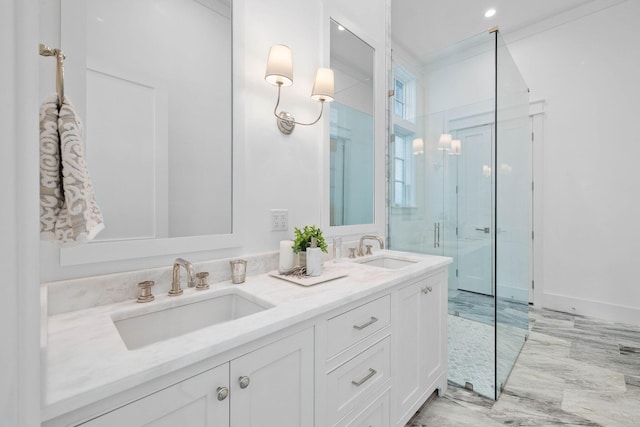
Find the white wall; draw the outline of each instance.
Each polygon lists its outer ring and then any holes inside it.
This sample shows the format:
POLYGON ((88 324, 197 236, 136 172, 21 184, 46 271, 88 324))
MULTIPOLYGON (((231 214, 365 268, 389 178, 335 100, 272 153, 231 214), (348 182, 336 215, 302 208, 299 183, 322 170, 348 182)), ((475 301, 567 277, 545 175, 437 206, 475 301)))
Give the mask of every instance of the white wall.
POLYGON ((276 88, 263 81, 267 54, 271 45, 279 43, 288 45, 292 49, 294 61, 294 85, 283 90, 280 109, 291 112, 299 121, 308 121, 317 114, 317 104, 309 98, 315 69, 323 65, 321 48, 322 32, 322 4, 317 1, 282 0, 276 3, 250 1, 235 2, 235 13, 239 3, 244 3, 246 9, 239 12, 245 17, 242 24, 244 28, 236 28, 233 32, 244 40, 245 93, 240 95, 245 99, 245 173, 246 185, 244 211, 247 227, 246 252, 257 252, 275 250, 278 241, 291 235, 293 227, 308 224, 318 224, 320 220, 321 198, 314 196, 322 193, 321 182, 321 128, 317 126, 308 127, 298 126, 291 135, 285 136, 278 131, 272 112, 276 99, 276 88), (268 211, 273 208, 289 209, 290 232, 274 233, 270 231, 268 211))
POLYGON ((638 197, 640 145, 637 124, 640 113, 640 87, 638 80, 640 73, 640 28, 637 23, 640 12, 640 1, 630 0, 609 8, 508 44, 509 49, 531 91, 531 99, 545 99, 543 170, 534 172, 543 180, 542 211, 534 213, 543 217, 542 248, 543 277, 535 277, 537 287, 542 286, 543 301, 536 300, 534 304, 554 309, 640 325, 640 264, 636 259, 640 251, 640 201, 638 197))
POLYGON ((0 425, 22 427, 39 425, 39 378, 40 374, 39 355, 39 334, 40 330, 38 264, 38 126, 37 75, 37 2, 33 0, 2 1, 2 12, 0 16, 0 39, 4 41, 3 65, 0 69, 0 91, 3 95, 0 104, 0 126, 3 130, 0 146, 0 180, 4 183, 2 192, 3 202, 0 217, 0 270, 2 274, 2 296, 0 300, 0 387, 0 425))
MULTIPOLYGON (((317 115, 318 104, 309 99, 315 68, 328 64, 328 46, 324 45, 324 32, 329 30, 328 22, 323 21, 323 5, 317 1, 280 0, 276 3, 247 0, 245 4, 243 28, 237 30, 245 45, 245 93, 240 96, 244 99, 246 156, 245 161, 245 178, 247 239, 244 252, 248 253, 275 250, 279 240, 293 236, 293 227, 311 224, 321 225, 321 213, 324 203, 323 198, 322 177, 328 173, 328 165, 322 165, 323 153, 329 137, 324 138, 321 125, 309 127, 297 126, 293 133, 287 136, 280 133, 271 114, 276 98, 276 89, 264 81, 264 70, 269 46, 278 43, 287 44, 293 50, 294 66, 294 85, 283 90, 281 108, 292 112, 298 120, 307 121, 317 115), (270 232, 269 209, 284 208, 289 210, 289 232, 270 232)), ((384 22, 385 2, 378 0, 373 4, 364 0, 343 5, 339 0, 325 0, 324 7, 339 11, 341 15, 358 22, 360 27, 384 41, 385 27, 376 24, 384 22), (372 16, 361 18, 358 11, 360 7, 367 9, 372 16)), ((377 117, 384 121, 384 116, 379 111, 377 117)))

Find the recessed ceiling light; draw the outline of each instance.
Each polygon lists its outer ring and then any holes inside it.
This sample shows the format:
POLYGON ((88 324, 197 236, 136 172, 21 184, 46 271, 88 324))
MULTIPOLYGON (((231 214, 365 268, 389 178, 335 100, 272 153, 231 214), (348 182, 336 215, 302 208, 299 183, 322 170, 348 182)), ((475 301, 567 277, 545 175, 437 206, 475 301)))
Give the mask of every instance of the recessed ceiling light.
POLYGON ((496 13, 496 10, 492 8, 490 9, 489 9, 485 12, 484 16, 487 18, 493 17, 496 13))

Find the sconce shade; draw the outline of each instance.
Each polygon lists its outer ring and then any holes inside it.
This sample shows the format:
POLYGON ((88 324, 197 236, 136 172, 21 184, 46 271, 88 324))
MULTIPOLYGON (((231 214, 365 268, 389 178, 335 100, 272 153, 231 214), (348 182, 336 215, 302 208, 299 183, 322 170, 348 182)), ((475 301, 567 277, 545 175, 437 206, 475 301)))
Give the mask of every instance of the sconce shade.
POLYGON ((437 149, 443 151, 447 151, 450 149, 452 140, 452 135, 450 134, 444 133, 446 134, 441 134, 438 145, 437 149))
POLYGON ((273 85, 289 86, 293 84, 292 54, 290 48, 284 45, 273 45, 270 49, 265 76, 265 80, 269 83, 273 85))
POLYGON ((312 91, 311 98, 317 101, 331 102, 334 98, 334 71, 328 68, 318 68, 315 74, 314 83, 312 91))
POLYGON ((421 138, 414 138, 412 142, 413 154, 415 155, 419 155, 424 153, 424 140, 421 138))
POLYGON ((460 155, 461 151, 461 141, 459 140, 452 140, 451 143, 451 150, 449 154, 454 155, 460 155))

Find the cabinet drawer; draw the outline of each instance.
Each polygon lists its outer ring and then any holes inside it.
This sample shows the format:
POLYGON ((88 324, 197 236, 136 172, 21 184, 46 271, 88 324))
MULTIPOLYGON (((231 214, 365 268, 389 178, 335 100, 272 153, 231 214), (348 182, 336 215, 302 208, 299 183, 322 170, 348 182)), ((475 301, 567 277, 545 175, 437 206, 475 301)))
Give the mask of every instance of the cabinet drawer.
POLYGON ((327 325, 327 357, 330 358, 347 348, 386 326, 390 323, 390 296, 388 295, 353 309, 328 320, 327 325))
POLYGON ((373 345, 357 356, 343 364, 327 375, 327 415, 330 425, 332 425, 371 398, 373 393, 390 379, 390 336, 386 338, 373 345))
POLYGON ((338 427, 390 427, 390 392, 388 389, 387 391, 357 415, 356 418, 349 421, 344 424, 341 422, 338 427))

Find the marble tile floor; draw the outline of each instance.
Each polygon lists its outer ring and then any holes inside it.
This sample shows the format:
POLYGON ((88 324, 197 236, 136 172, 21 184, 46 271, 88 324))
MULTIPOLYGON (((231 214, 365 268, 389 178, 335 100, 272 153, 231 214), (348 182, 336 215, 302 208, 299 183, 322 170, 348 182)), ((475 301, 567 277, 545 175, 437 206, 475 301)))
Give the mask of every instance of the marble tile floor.
MULTIPOLYGON (((495 305, 495 301, 493 296, 458 290, 449 290, 448 310, 449 314, 489 325, 494 325, 494 320, 496 312, 495 305)), ((497 307, 498 321, 504 323, 516 325, 523 328, 527 327, 528 302, 521 302, 503 298, 497 298, 497 307)))
POLYGON ((514 426, 587 426, 640 427, 640 325, 635 326, 612 323, 564 313, 530 308, 530 334, 497 402, 487 399, 473 392, 451 385, 444 397, 437 397, 426 403, 406 427, 491 426, 507 425, 514 426))
MULTIPOLYGON (((496 366, 495 333, 493 326, 459 317, 448 315, 448 380, 455 385, 464 386, 468 383, 472 385, 475 392, 491 399, 495 398, 495 378, 494 371, 496 366)), ((509 324, 498 323, 497 346, 498 351, 497 355, 498 383, 501 384, 508 375, 523 345, 528 330, 509 324)))
POLYGON ((493 399, 495 395, 494 378, 495 349, 494 330, 493 326, 481 322, 473 321, 460 317, 448 315, 448 382, 464 387, 466 383, 472 384, 474 392, 493 399))
POLYGON ((495 315, 494 300, 493 296, 486 295, 470 292, 450 289, 448 300, 448 314, 489 325, 493 325, 495 315))

